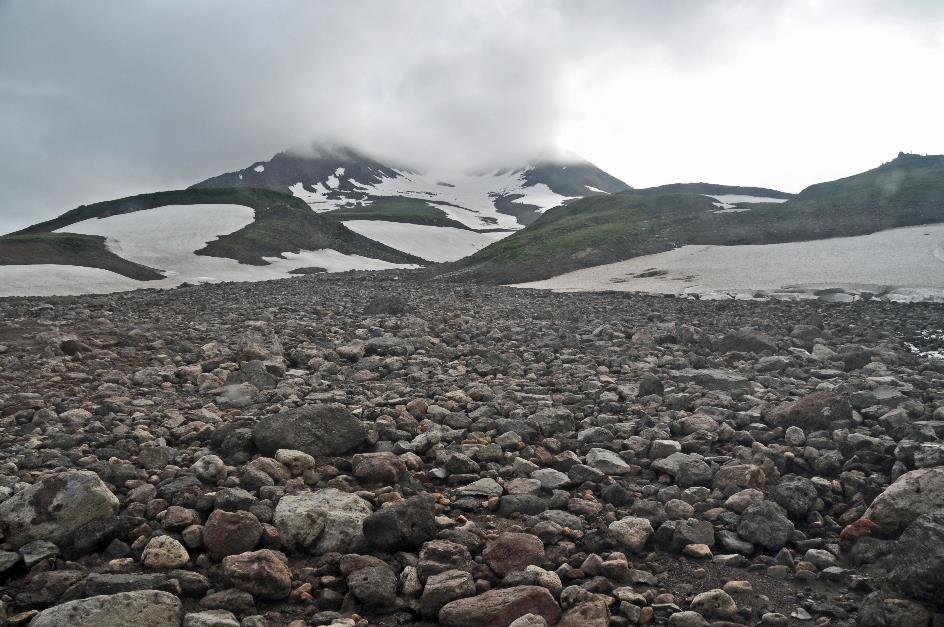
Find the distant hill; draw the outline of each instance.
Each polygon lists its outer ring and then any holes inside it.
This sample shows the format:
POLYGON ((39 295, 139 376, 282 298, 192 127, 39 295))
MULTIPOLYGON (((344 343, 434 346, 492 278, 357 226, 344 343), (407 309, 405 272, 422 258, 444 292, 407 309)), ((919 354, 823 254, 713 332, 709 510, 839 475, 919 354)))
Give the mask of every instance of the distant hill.
POLYGON ((637 190, 642 193, 651 195, 673 193, 693 193, 707 195, 738 195, 782 199, 790 199, 795 195, 767 188, 712 184, 713 183, 676 183, 637 190))
POLYGON ((156 192, 80 206, 54 219, 33 225, 13 234, 0 237, 0 265, 29 264, 60 264, 102 268, 139 280, 149 280, 163 278, 153 269, 127 261, 106 248, 103 237, 68 233, 68 226, 90 219, 101 219, 174 205, 241 205, 255 209, 255 220, 233 233, 223 234, 193 253, 200 255, 227 258, 251 265, 267 265, 266 257, 278 257, 287 252, 296 253, 305 250, 333 249, 341 253, 403 264, 426 263, 421 258, 407 254, 353 232, 336 219, 312 212, 304 202, 290 195, 264 189, 205 188, 156 192))
POLYGON ((529 227, 489 246, 445 270, 490 281, 511 283, 544 279, 574 270, 669 250, 687 244, 763 244, 868 234, 885 229, 944 221, 944 156, 903 155, 873 170, 839 180, 812 186, 784 202, 741 205, 743 211, 732 213, 720 211, 706 193, 743 193, 790 196, 773 190, 700 184, 671 185, 579 200, 545 213, 529 227), (684 190, 690 193, 665 193, 684 190))

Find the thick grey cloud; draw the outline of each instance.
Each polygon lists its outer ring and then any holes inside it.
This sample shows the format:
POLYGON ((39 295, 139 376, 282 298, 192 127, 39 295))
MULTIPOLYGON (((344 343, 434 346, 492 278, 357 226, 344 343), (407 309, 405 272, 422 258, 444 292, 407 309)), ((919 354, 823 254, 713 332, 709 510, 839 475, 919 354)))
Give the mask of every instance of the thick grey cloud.
MULTIPOLYGON (((52 216, 78 204, 145 191, 181 187, 311 140, 347 143, 390 160, 420 167, 478 168, 516 163, 556 146, 576 107, 591 115, 593 103, 580 102, 581 84, 616 80, 627 66, 686 76, 728 63, 754 42, 762 40, 790 14, 790 4, 730 1, 488 0, 319 1, 125 0, 0 0, 0 233, 52 216)), ((935 3, 894 3, 894 11, 884 2, 857 12, 869 16, 884 12, 903 25, 936 23, 935 3)), ((646 84, 625 87, 633 97, 647 97, 646 84)), ((615 171, 633 184, 633 172, 615 171)))

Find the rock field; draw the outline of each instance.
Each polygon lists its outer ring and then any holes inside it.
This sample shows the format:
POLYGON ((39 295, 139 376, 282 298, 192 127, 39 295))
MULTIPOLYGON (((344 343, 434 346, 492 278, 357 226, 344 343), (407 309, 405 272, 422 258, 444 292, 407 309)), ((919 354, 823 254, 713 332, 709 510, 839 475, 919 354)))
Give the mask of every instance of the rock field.
POLYGON ((240 627, 325 625, 566 626, 675 625, 944 625, 944 360, 911 350, 941 351, 944 306, 932 304, 711 301, 612 293, 568 294, 431 281, 409 271, 308 276, 284 281, 196 286, 83 297, 0 299, 0 624, 47 626, 240 627))

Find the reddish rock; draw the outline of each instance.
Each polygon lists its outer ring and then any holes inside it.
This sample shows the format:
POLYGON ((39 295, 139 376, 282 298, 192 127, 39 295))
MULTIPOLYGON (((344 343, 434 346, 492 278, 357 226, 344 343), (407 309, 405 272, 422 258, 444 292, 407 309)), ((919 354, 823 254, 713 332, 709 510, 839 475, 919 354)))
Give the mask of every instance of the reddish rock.
POLYGON ((530 613, 543 617, 549 625, 556 625, 561 617, 560 607, 546 588, 535 586, 518 586, 514 587, 491 590, 478 596, 460 599, 448 603, 439 612, 439 623, 445 627, 506 627, 516 619, 530 613))
POLYGON ((218 561, 229 555, 235 555, 248 552, 255 549, 264 531, 263 526, 252 513, 244 511, 230 512, 217 509, 211 513, 203 530, 203 541, 207 554, 214 560, 218 561))
POLYGON ((392 485, 402 480, 407 471, 404 464, 397 455, 389 452, 379 452, 354 455, 352 461, 353 475, 363 483, 372 484, 392 485))
POLYGON ((821 391, 812 393, 797 400, 779 406, 767 414, 767 421, 770 425, 785 428, 792 426, 797 426, 807 431, 827 429, 834 420, 850 420, 852 416, 852 408, 847 396, 833 391, 821 391))
POLYGON ((544 546, 540 539, 533 535, 522 533, 502 533, 495 539, 489 542, 483 552, 483 558, 496 574, 502 577, 511 572, 524 570, 528 565, 540 565, 544 560, 544 546))
POLYGON ((286 563, 287 559, 284 554, 266 549, 244 553, 225 557, 222 562, 224 576, 231 586, 251 593, 255 599, 274 600, 288 598, 292 588, 292 580, 291 573, 286 563))

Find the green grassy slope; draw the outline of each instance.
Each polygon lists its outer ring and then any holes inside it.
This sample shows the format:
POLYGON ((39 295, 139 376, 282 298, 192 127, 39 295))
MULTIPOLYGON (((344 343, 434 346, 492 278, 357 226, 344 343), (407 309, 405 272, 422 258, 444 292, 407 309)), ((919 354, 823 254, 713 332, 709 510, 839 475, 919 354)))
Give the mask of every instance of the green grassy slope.
POLYGON ((160 279, 164 277, 154 269, 128 261, 107 250, 104 237, 99 236, 62 233, 31 233, 27 234, 13 234, 0 237, 0 265, 10 265, 57 264, 99 268, 112 271, 130 278, 143 281, 160 279))
POLYGON ((212 204, 236 204, 258 209, 265 209, 273 205, 282 204, 302 209, 308 209, 307 205, 299 199, 291 195, 264 189, 205 189, 189 188, 189 189, 154 192, 80 206, 67 212, 56 218, 27 227, 17 233, 35 233, 55 231, 86 219, 101 218, 169 205, 212 204))
POLYGON ((377 220, 433 226, 444 226, 465 229, 469 229, 465 225, 451 218, 442 210, 421 199, 398 196, 373 198, 371 204, 345 207, 326 212, 322 215, 340 220, 377 220))
MULTIPOLYGON (((196 254, 229 258, 248 264, 265 265, 264 257, 278 256, 282 253, 331 248, 346 254, 354 254, 396 263, 425 263, 418 258, 401 252, 355 233, 336 219, 313 213, 307 204, 292 195, 264 189, 187 188, 189 189, 149 193, 77 207, 54 219, 34 225, 6 237, 47 234, 86 219, 101 218, 170 205, 213 204, 235 204, 255 208, 255 222, 210 243, 196 254)), ((101 263, 115 264, 103 254, 104 246, 93 255, 88 244, 85 249, 77 249, 61 258, 83 259, 83 251, 89 255, 89 263, 61 262, 102 268, 101 263)), ((54 263, 49 261, 28 261, 33 258, 48 258, 38 253, 26 255, 25 249, 19 248, 25 254, 9 256, 14 260, 0 263, 54 263)))
POLYGON ((687 193, 723 195, 732 194, 781 199, 788 199, 794 196, 791 194, 767 188, 757 187, 749 187, 713 184, 709 183, 676 183, 637 190, 641 193, 653 195, 671 193, 687 193))
POLYGON ((497 282, 519 282, 547 278, 568 271, 664 251, 686 244, 765 244, 867 234, 886 229, 944 221, 944 158, 904 155, 880 168, 838 181, 812 186, 787 202, 753 204, 748 212, 715 214, 711 199, 700 194, 667 194, 644 190, 581 199, 547 212, 528 227, 450 266, 451 270, 497 282))
POLYGON ((345 254, 353 254, 395 263, 424 264, 428 262, 375 241, 353 232, 336 219, 312 212, 309 208, 302 209, 281 205, 257 212, 255 221, 239 230, 223 236, 209 243, 195 254, 235 259, 243 263, 255 265, 267 265, 263 257, 277 257, 283 253, 330 248, 345 254))

